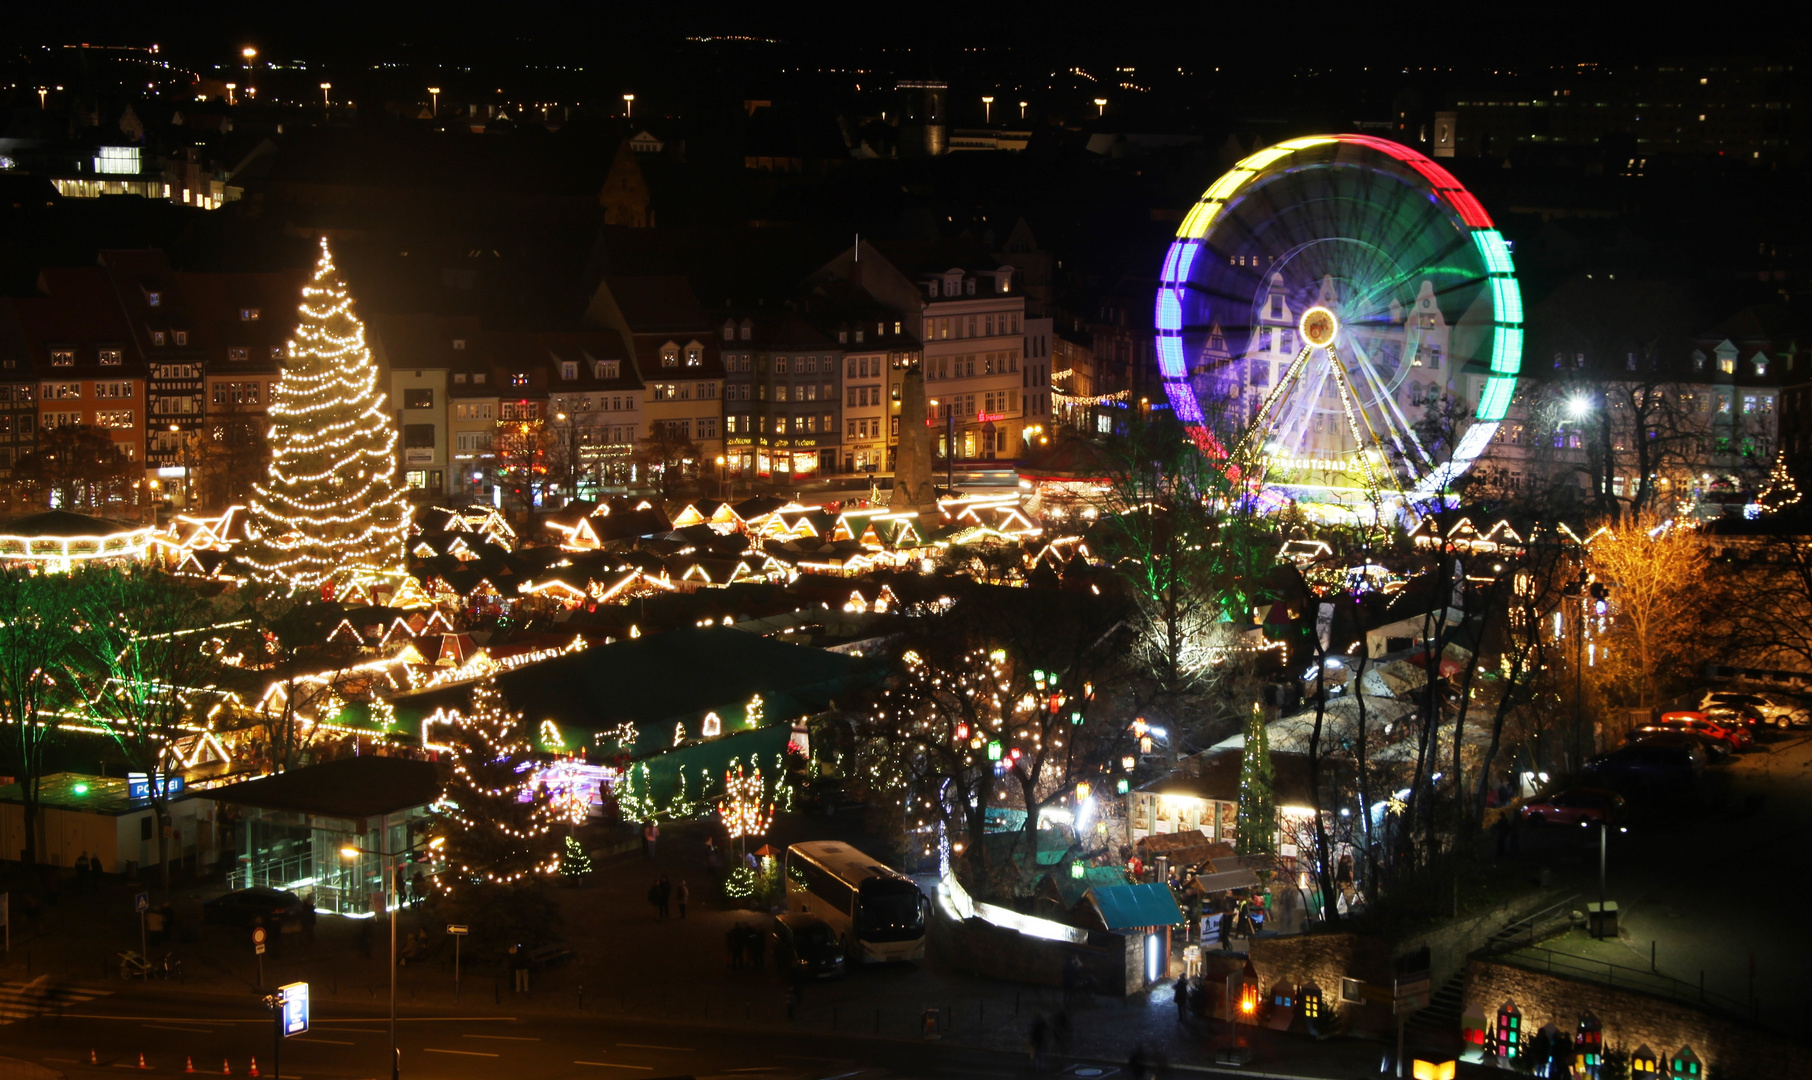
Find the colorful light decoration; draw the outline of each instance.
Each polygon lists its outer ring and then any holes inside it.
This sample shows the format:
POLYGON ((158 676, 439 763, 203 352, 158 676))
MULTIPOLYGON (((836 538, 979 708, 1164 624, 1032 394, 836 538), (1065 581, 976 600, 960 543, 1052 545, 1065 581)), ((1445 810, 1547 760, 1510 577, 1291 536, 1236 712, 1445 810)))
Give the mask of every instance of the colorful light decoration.
POLYGON ((1389 490, 1412 504, 1440 496, 1489 444, 1509 406, 1521 364, 1524 316, 1510 250, 1480 204, 1441 165, 1400 144, 1369 135, 1296 138, 1251 154, 1210 186, 1182 223, 1164 259, 1156 306, 1157 352, 1170 405, 1207 455, 1228 461, 1248 482, 1265 481, 1265 469, 1295 474, 1275 478, 1268 502, 1281 506, 1283 495, 1334 500, 1389 490), (1470 363, 1487 373, 1469 426, 1443 462, 1424 448, 1398 402, 1413 371, 1457 390, 1470 363), (1246 409, 1229 406, 1243 395, 1250 365, 1254 393, 1267 393, 1256 423, 1246 430, 1254 444, 1226 452, 1221 443, 1247 420, 1246 409), (1287 316, 1319 306, 1326 309, 1325 335, 1317 338, 1287 316), (1402 461, 1407 477, 1372 475, 1383 464, 1372 456, 1402 461), (1359 464, 1365 487, 1333 469, 1337 459, 1359 464), (1321 454, 1292 452, 1325 431, 1321 454), (1280 379, 1270 380, 1270 364, 1294 354, 1280 379), (1353 446, 1327 446, 1342 427, 1353 446), (1330 381, 1338 392, 1338 408, 1327 404, 1330 381), (1326 361, 1311 371, 1311 354, 1320 352, 1326 361), (1301 469, 1300 464, 1328 458, 1318 469, 1301 469), (1448 346, 1476 341, 1464 354, 1448 346), (1293 388, 1292 408, 1277 409, 1293 388), (1444 337, 1450 323, 1464 333, 1444 337))
POLYGON ((255 486, 249 509, 256 540, 241 555, 256 577, 308 588, 332 587, 360 577, 402 577, 407 513, 404 488, 397 479, 397 431, 377 382, 378 372, 365 341, 364 325, 352 312, 353 303, 324 239, 312 282, 304 287, 299 323, 270 403, 272 458, 266 483, 255 486))
POLYGON ((470 716, 453 713, 445 719, 458 729, 452 756, 453 778, 434 808, 449 828, 466 834, 490 830, 502 837, 470 846, 495 849, 490 865, 474 866, 463 860, 469 845, 455 845, 445 866, 433 875, 436 885, 446 891, 457 883, 442 880, 443 875, 456 869, 458 879, 478 878, 492 884, 510 884, 537 874, 557 873, 562 857, 547 837, 562 814, 549 787, 522 777, 538 756, 530 736, 531 729, 519 713, 509 710, 493 680, 474 686, 470 716), (528 807, 519 826, 511 824, 494 811, 498 802, 528 807), (463 795, 471 805, 461 805, 463 795))
POLYGON ((733 760, 725 774, 724 795, 720 814, 729 838, 740 840, 750 836, 764 835, 771 824, 774 813, 774 804, 766 799, 761 771, 758 765, 746 771, 740 761, 733 760))

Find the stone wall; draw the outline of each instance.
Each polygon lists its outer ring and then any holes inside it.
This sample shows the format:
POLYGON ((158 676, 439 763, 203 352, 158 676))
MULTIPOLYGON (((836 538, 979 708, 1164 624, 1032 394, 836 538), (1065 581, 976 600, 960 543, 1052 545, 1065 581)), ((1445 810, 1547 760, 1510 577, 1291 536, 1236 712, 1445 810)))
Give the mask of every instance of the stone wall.
POLYGON ((1464 1006, 1478 1009, 1492 1024, 1505 1000, 1514 1000, 1523 1015, 1523 1030, 1531 1034, 1549 1022, 1571 1037, 1583 1012, 1592 1012, 1602 1024, 1605 1045, 1632 1051, 1643 1044, 1665 1059, 1687 1045, 1697 1053, 1711 1076, 1738 1078, 1781 1078, 1812 1075, 1812 1048, 1747 1024, 1706 1013, 1689 1005, 1488 960, 1473 960, 1467 969, 1464 987, 1464 1006))
POLYGON ((1358 1035, 1385 1035, 1394 1030, 1390 1005, 1393 949, 1384 938, 1347 932, 1329 932, 1253 939, 1249 954, 1263 993, 1282 980, 1296 986, 1312 982, 1322 991, 1323 1001, 1339 1010, 1344 1029, 1358 1035), (1365 1002, 1342 1001, 1343 979, 1357 979, 1366 985, 1365 1002))

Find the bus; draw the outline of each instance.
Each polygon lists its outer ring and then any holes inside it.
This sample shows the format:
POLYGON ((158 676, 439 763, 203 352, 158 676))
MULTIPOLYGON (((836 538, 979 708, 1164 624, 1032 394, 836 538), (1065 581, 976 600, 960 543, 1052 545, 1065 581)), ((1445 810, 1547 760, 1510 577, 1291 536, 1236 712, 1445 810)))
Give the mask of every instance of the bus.
POLYGON ((843 939, 846 961, 853 963, 923 960, 925 950, 926 927, 930 904, 913 880, 842 842, 810 842, 791 845, 787 852, 786 881, 788 911, 813 914, 831 927, 843 939))

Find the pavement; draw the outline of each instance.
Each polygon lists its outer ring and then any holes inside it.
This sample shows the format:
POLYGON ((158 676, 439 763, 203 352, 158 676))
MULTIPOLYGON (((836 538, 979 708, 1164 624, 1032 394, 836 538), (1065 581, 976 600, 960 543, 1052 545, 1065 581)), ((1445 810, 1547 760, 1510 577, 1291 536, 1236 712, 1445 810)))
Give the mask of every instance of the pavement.
MULTIPOLYGON (((789 1009, 788 985, 772 970, 729 967, 724 933, 737 923, 764 921, 766 915, 712 899, 701 837, 680 826, 665 829, 656 860, 633 854, 602 862, 586 884, 556 890, 574 960, 533 975, 528 995, 516 995, 494 960, 463 964, 457 993, 450 952, 398 969, 399 1044, 407 1073, 491 1078, 523 1067, 548 1077, 626 1072, 652 1076, 796 1072, 813 1080, 850 1080, 866 1069, 949 1080, 1009 1078, 1028 1073, 1028 1034, 1038 1016, 1053 1017, 1062 1008, 1061 991, 975 978, 932 958, 921 964, 861 968, 841 979, 804 985, 789 1009), (695 898, 685 919, 659 920, 645 897, 649 882, 662 873, 690 883, 695 898)), ((252 1055, 271 1076, 272 1023, 258 990, 293 981, 310 982, 316 1029, 284 1045, 283 1077, 359 1080, 381 1075, 388 1055, 388 982, 382 933, 372 934, 372 957, 360 953, 357 921, 322 915, 312 944, 290 934, 258 964, 246 932, 198 924, 185 914, 192 899, 217 893, 205 883, 175 892, 183 981, 125 981, 119 977, 117 952, 140 945, 130 883, 112 882, 89 892, 64 891, 44 912, 44 928, 24 927, 0 971, 0 1030, 7 1054, 75 1076, 115 1076, 144 1053, 151 1072, 175 1072, 192 1060, 197 1071, 245 1074, 252 1055), (26 982, 48 974, 57 991, 50 1008, 27 1008, 26 982)), ((1126 1071, 1134 1052, 1177 1073, 1214 1070, 1222 1025, 1178 1020, 1168 985, 1127 999, 1102 997, 1070 1009, 1072 1040, 1048 1071, 1100 1068, 1099 1078, 1126 1071)), ((1323 1041, 1265 1031, 1251 1035, 1254 1063, 1234 1074, 1321 1077, 1376 1075, 1381 1044, 1345 1039, 1323 1041)), ((427 913, 410 909, 399 917, 403 933, 426 923, 427 913)), ((429 940, 445 944, 444 925, 432 925, 429 940)))
MULTIPOLYGON (((1668 807, 1631 816, 1627 833, 1611 832, 1606 852, 1605 895, 1620 906, 1619 940, 1596 943, 1582 933, 1545 943, 1546 949, 1580 960, 1578 976, 1640 986, 1639 972, 1653 971, 1652 989, 1689 999, 1702 984, 1710 1000, 1722 999, 1735 1011, 1746 1010, 1777 1030, 1800 1032, 1812 1025, 1803 989, 1805 958, 1812 955, 1812 923, 1803 916, 1801 899, 1812 889, 1812 863, 1804 855, 1804 823, 1812 819, 1812 731, 1801 729, 1758 743, 1756 749, 1712 770, 1710 788, 1718 794, 1709 805, 1668 807)), ((1598 899, 1599 851, 1597 829, 1524 828, 1520 854, 1500 861, 1504 871, 1536 879, 1544 867, 1552 873, 1555 884, 1579 893, 1578 908, 1598 899)))

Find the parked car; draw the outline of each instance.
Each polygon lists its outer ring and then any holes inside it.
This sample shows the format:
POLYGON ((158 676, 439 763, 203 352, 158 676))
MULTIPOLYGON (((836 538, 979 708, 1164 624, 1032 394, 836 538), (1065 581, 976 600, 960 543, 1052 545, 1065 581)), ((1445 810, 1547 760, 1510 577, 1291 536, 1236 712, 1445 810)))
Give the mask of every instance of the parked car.
POLYGON ((1704 737, 1679 734, 1658 734, 1589 759, 1583 771, 1587 779, 1595 786, 1606 787, 1627 797, 1678 794, 1692 791, 1703 772, 1705 757, 1700 747, 1704 737))
POLYGON ((819 917, 800 912, 790 912, 776 917, 772 933, 776 960, 790 976, 798 978, 828 978, 842 974, 845 969, 845 950, 836 932, 819 917))
POLYGON ((1706 763, 1714 765, 1728 764, 1735 752, 1728 742, 1718 740, 1704 733, 1650 724, 1632 730, 1628 738, 1630 744, 1643 743, 1660 746, 1684 746, 1693 748, 1706 763))
POLYGON ((1772 694, 1724 691, 1706 691, 1700 702, 1702 710, 1717 707, 1746 707, 1758 713, 1767 724, 1782 728, 1812 725, 1812 712, 1796 701, 1772 694))
POLYGON ((304 909, 303 901, 294 893, 267 887, 251 887, 230 892, 207 902, 203 906, 204 921, 234 926, 251 926, 256 919, 262 917, 266 926, 276 930, 286 921, 300 918, 304 909))
POLYGON ((1745 751, 1755 746, 1755 736, 1745 727, 1723 723, 1713 719, 1703 712, 1685 711, 1671 711, 1663 713, 1658 721, 1648 726, 1668 730, 1686 731, 1702 734, 1726 744, 1734 751, 1745 751))
POLYGON ((1614 822, 1622 819, 1626 803, 1625 799, 1616 793, 1602 788, 1574 787, 1537 800, 1525 803, 1519 810, 1523 819, 1535 823, 1574 825, 1590 822, 1614 822))

